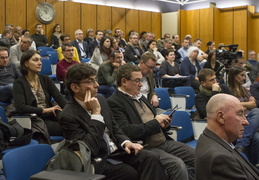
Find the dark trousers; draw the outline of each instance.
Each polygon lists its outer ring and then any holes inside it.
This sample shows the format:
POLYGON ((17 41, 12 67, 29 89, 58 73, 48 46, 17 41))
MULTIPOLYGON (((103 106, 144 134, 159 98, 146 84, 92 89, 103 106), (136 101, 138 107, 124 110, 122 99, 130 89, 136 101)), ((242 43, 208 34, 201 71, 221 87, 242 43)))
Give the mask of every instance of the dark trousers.
POLYGON ((107 162, 103 173, 107 177, 104 179, 115 180, 139 180, 137 179, 144 180, 166 180, 167 176, 164 168, 159 159, 159 155, 153 152, 146 150, 142 150, 140 153, 135 156, 134 154, 126 155, 125 155, 119 159, 123 161, 123 163, 117 164, 112 164, 109 162, 107 162))

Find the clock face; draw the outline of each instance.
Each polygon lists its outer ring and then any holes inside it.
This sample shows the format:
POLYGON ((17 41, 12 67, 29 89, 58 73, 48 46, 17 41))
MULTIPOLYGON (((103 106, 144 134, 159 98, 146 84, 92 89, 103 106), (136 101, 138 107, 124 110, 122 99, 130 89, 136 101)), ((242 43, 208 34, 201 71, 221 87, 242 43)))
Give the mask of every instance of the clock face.
POLYGON ((41 23, 47 24, 54 20, 55 16, 55 10, 53 6, 51 4, 47 3, 41 3, 37 6, 36 11, 36 15, 38 19, 41 23))

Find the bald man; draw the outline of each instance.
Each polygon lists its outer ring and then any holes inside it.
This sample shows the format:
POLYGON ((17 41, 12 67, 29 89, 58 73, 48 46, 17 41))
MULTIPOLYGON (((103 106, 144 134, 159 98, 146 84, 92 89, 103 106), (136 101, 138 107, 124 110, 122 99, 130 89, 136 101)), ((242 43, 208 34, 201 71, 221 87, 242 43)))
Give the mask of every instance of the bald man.
POLYGON ((199 139, 197 144, 195 153, 196 173, 196 179, 203 180, 219 180, 229 179, 258 180, 259 178, 259 171, 242 156, 239 152, 235 150, 232 142, 242 137, 244 132, 244 126, 249 124, 244 115, 243 107, 240 102, 236 97, 230 95, 224 94, 217 94, 212 97, 209 101, 206 107, 208 125, 199 139))

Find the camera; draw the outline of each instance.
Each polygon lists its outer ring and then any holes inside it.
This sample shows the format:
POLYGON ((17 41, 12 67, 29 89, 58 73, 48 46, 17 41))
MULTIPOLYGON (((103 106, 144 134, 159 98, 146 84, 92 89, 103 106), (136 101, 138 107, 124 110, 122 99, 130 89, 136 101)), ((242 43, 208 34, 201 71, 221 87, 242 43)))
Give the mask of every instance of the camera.
POLYGON ((216 59, 221 62, 221 63, 225 65, 225 67, 229 67, 232 63, 232 61, 238 57, 242 57, 242 52, 234 52, 237 50, 238 46, 238 44, 233 44, 225 46, 220 46, 218 50, 216 52, 216 59), (230 48, 228 49, 230 50, 221 49, 224 47, 230 48))

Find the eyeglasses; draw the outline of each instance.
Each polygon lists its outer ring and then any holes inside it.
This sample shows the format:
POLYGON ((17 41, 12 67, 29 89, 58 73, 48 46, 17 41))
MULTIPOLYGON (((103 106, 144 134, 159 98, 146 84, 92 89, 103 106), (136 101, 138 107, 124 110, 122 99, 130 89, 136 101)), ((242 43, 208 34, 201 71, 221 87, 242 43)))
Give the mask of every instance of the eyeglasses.
POLYGON ((144 80, 142 79, 136 79, 134 80, 130 79, 128 80, 133 81, 138 84, 143 83, 144 80))
POLYGON ((68 49, 66 50, 64 51, 66 52, 74 52, 74 49, 68 49))
POLYGON ((67 41, 71 39, 69 39, 64 39, 64 41, 67 41))
POLYGON ((97 80, 98 79, 93 79, 91 78, 85 81, 80 82, 78 83, 83 83, 92 85, 96 83, 98 83, 97 80))
POLYGON ((152 70, 156 67, 152 66, 149 66, 145 63, 143 64, 147 65, 145 66, 151 70, 152 70))
POLYGON ((8 59, 8 57, 0 57, 1 61, 2 60, 8 59))

